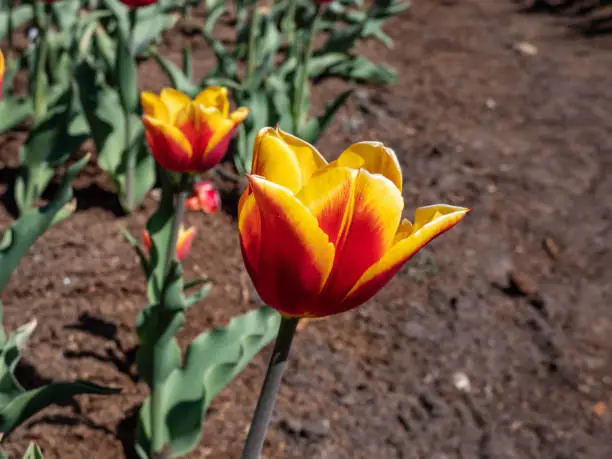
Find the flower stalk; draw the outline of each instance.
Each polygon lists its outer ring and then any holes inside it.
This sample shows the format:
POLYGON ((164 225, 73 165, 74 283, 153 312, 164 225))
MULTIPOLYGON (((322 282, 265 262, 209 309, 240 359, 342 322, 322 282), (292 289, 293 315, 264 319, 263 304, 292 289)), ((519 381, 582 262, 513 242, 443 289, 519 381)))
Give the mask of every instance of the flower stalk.
MULTIPOLYGON (((132 211, 134 207, 135 193, 135 173, 137 154, 137 149, 132 148, 131 141, 132 132, 131 125, 131 111, 129 107, 124 106, 125 124, 125 141, 126 167, 126 205, 128 210, 132 211)), ((136 8, 130 8, 129 13, 128 47, 133 60, 136 60, 135 52, 133 47, 137 10, 136 8)))
POLYGON ((294 334, 300 318, 288 317, 283 316, 266 375, 260 395, 256 406, 247 438, 244 447, 241 459, 258 459, 262 451, 266 433, 274 407, 276 396, 278 392, 290 350, 294 334))
POLYGON ((248 45, 247 70, 247 82, 251 82, 254 73, 257 55, 257 41, 260 24, 261 14, 256 6, 252 11, 248 45))
POLYGON ((39 19, 37 26, 39 31, 40 41, 37 51, 35 66, 34 85, 33 89, 34 109, 34 119, 37 121, 43 117, 46 111, 46 99, 45 95, 46 77, 46 67, 52 19, 52 8, 51 3, 45 3, 44 8, 44 12, 39 19))
POLYGON ((295 91, 293 105, 293 117, 294 131, 296 135, 300 135, 305 115, 304 110, 304 99, 307 88, 309 84, 308 80, 310 63, 313 52, 313 46, 314 38, 318 29, 318 25, 321 9, 319 3, 314 6, 316 8, 314 17, 309 30, 303 57, 300 68, 298 70, 298 79, 295 91))

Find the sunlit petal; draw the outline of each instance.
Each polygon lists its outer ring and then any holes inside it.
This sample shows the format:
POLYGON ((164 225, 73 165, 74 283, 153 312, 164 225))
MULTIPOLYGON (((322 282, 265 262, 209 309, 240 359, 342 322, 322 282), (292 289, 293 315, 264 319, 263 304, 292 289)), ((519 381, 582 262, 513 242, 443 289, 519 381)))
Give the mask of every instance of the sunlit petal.
POLYGON ((228 90, 224 87, 214 86, 216 87, 209 87, 200 92, 193 101, 206 107, 216 108, 221 113, 223 117, 228 117, 229 111, 228 90))
POLYGON ((168 111, 169 119, 169 123, 174 124, 177 115, 185 106, 191 102, 190 98, 188 96, 177 90, 172 88, 166 88, 161 91, 160 95, 160 99, 166 107, 168 111))
POLYGON ((400 192, 396 186, 384 176, 370 173, 364 170, 359 170, 354 186, 353 201, 349 206, 349 213, 350 219, 346 219, 341 232, 336 243, 336 253, 333 270, 324 289, 325 302, 329 304, 336 304, 341 301, 367 269, 383 257, 392 244, 400 221, 404 203, 400 192))
MULTIPOLYGON (((257 176, 250 176, 249 180, 253 194, 243 206, 241 212, 251 216, 249 229, 256 228, 250 201, 254 200, 259 211, 260 231, 258 253, 250 247, 254 245, 255 237, 251 234, 248 246, 243 241, 243 247, 255 276, 258 292, 264 302, 288 315, 299 315, 306 312, 320 292, 332 267, 334 252, 334 248, 327 236, 318 226, 316 219, 308 210, 290 191, 283 187, 257 176)), ((242 222, 241 235, 246 228, 246 218, 242 222)))
POLYGON ((141 104, 143 109, 143 113, 162 122, 166 123, 170 123, 169 114, 168 110, 166 106, 156 94, 149 92, 142 92, 141 95, 141 104))
POLYGON ((325 160, 313 146, 304 141, 277 129, 265 128, 260 130, 255 141, 253 155, 252 173, 261 176, 290 190, 294 193, 298 192, 310 178, 315 171, 327 164, 325 160))
POLYGON ((340 166, 355 168, 362 168, 372 173, 378 174, 382 174, 395 184, 400 191, 402 190, 402 175, 399 162, 394 151, 383 144, 379 142, 360 142, 352 145, 339 156, 336 163, 340 166))
POLYGON ((192 152, 190 143, 178 129, 148 116, 145 114, 142 118, 146 133, 147 142, 153 155, 161 166, 167 169, 178 172, 186 172, 191 171, 190 166, 190 161, 192 152))
POLYGON ((410 226, 403 222, 398 229, 398 240, 385 255, 382 259, 368 269, 358 281, 346 297, 340 310, 347 310, 366 301, 379 291, 397 272, 407 261, 423 247, 432 240, 457 224, 470 210, 465 208, 443 205, 438 205, 417 209, 417 214, 424 215, 431 215, 431 210, 436 209, 433 214, 437 216, 418 228, 414 225, 410 232, 410 226))

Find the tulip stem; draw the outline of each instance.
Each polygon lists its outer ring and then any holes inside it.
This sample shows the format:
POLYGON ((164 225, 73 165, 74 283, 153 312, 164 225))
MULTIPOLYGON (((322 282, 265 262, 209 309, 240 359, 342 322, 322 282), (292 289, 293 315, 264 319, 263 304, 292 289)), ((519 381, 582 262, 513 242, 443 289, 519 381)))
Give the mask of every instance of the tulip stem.
POLYGON ((39 122, 46 112, 46 97, 45 93, 46 73, 46 64, 52 17, 51 3, 44 4, 44 12, 38 23, 40 44, 37 48, 33 91, 34 107, 34 118, 36 122, 39 122))
MULTIPOLYGON (((126 180, 125 184, 126 190, 126 207, 129 212, 134 211, 135 189, 135 173, 137 156, 137 152, 136 148, 132 148, 131 137, 132 137, 131 114, 129 107, 124 107, 125 125, 125 140, 126 170, 126 180)), ((133 59, 136 60, 136 55, 133 44, 134 38, 134 32, 137 19, 137 8, 130 8, 129 13, 128 48, 133 59)))
POLYGON ((314 38, 317 32, 320 9, 320 5, 316 3, 315 8, 316 8, 315 13, 308 35, 301 67, 298 70, 298 80, 295 90, 293 106, 294 122, 294 134, 300 136, 305 114, 303 114, 305 93, 309 83, 308 79, 310 62, 313 52, 313 46, 314 38))
POLYGON ((188 174, 181 174, 181 179, 178 191, 176 194, 176 200, 172 226, 169 243, 167 250, 165 273, 164 277, 167 277, 172 261, 176 260, 176 247, 181 225, 184 217, 185 203, 188 196, 187 186, 189 182, 189 178, 188 174))
POLYGON ((263 385, 252 420, 248 435, 245 443, 241 459, 258 459, 262 451, 266 433, 274 407, 276 395, 278 392, 293 338, 299 319, 283 317, 280 326, 263 385))
POLYGON ((260 21, 260 14, 258 8, 255 6, 252 11, 250 28, 249 33, 248 49, 247 66, 247 72, 246 79, 248 85, 251 81, 252 80, 255 67, 255 63, 257 55, 257 41, 259 29, 260 21))
POLYGON ((13 16, 14 0, 8 0, 7 23, 7 34, 8 50, 7 57, 10 57, 13 50, 13 16))

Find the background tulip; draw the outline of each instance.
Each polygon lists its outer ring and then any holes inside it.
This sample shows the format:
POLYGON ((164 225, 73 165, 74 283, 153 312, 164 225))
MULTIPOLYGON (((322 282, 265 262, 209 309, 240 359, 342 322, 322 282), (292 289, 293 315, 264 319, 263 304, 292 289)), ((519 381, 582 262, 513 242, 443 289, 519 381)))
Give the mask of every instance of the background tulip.
POLYGON ((210 87, 201 92, 194 100, 174 89, 163 89, 159 96, 149 92, 142 93, 141 100, 144 112, 143 121, 145 127, 147 140, 153 155, 162 167, 175 172, 203 172, 217 165, 225 154, 236 126, 248 116, 248 109, 243 107, 229 114, 229 102, 227 96, 227 89, 222 87, 210 87))
MULTIPOLYGON (((193 240, 197 232, 195 227, 192 226, 186 230, 183 225, 181 225, 179 231, 176 247, 176 258, 180 261, 184 260, 189 254, 192 246, 193 240)), ((150 251, 152 247, 152 243, 151 238, 147 230, 143 230, 142 237, 146 248, 150 251)))
POLYGON ((250 185, 241 198, 239 206, 239 226, 241 247, 246 267, 262 300, 285 315, 301 317, 322 317, 342 312, 360 305, 380 290, 407 261, 427 243, 459 222, 470 209, 445 205, 437 205, 417 208, 414 223, 401 218, 403 207, 401 170, 394 152, 378 142, 363 142, 352 145, 335 161, 329 164, 312 145, 277 129, 265 128, 259 132, 255 143, 252 173, 249 177, 250 185))

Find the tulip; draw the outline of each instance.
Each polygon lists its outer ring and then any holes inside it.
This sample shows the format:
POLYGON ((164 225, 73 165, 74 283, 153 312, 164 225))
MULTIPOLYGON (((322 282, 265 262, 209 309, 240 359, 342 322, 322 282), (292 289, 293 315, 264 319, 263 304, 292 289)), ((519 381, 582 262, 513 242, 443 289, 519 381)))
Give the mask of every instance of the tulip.
POLYGON ((149 92, 142 93, 141 100, 144 112, 143 119, 147 140, 152 153, 160 165, 166 169, 176 172, 203 172, 217 165, 225 154, 235 129, 248 115, 248 108, 242 107, 229 114, 229 104, 227 96, 227 88, 219 87, 210 87, 201 92, 194 100, 174 89, 163 89, 159 96, 149 92))
POLYGON ((136 8, 138 8, 148 6, 153 4, 157 2, 159 0, 120 0, 123 4, 129 7, 136 8))
MULTIPOLYGON (((193 240, 196 234, 196 228, 192 226, 186 230, 181 224, 179 231, 176 247, 176 258, 180 261, 184 260, 189 254, 191 250, 193 240)), ((152 241, 150 235, 147 230, 143 230, 142 236, 144 244, 148 251, 150 251, 152 247, 152 241)))
POLYGON ((4 56, 1 50, 0 51, 0 100, 2 99, 4 78, 5 66, 4 56))
POLYGON ((185 204, 187 209, 191 211, 202 211, 208 214, 214 214, 220 209, 221 203, 219 192, 218 192, 213 183, 207 180, 203 180, 193 185, 193 192, 191 196, 187 198, 185 204))
POLYGON ((344 151, 337 160, 329 164, 313 146, 278 129, 264 128, 259 132, 255 142, 252 170, 249 183, 239 202, 239 223, 240 242, 245 265, 258 293, 263 301, 287 317, 319 318, 347 311, 365 302, 381 289, 413 255, 429 242, 459 222, 470 209, 446 205, 435 205, 417 208, 413 223, 401 218, 404 205, 402 194, 402 174, 395 153, 379 142, 363 142, 354 144, 344 151))

